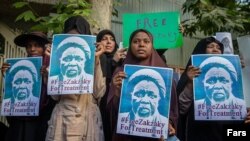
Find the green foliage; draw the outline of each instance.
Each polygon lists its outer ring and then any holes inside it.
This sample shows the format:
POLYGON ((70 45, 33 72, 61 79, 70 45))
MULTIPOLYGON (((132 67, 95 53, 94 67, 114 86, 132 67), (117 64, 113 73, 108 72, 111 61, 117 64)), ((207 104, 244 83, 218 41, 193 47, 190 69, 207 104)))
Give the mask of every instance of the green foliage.
POLYGON ((18 21, 22 19, 24 19, 24 21, 27 21, 25 22, 30 21, 35 21, 36 19, 36 18, 32 11, 30 10, 28 10, 24 12, 19 15, 16 19, 16 21, 18 21))
POLYGON ((30 3, 26 2, 17 2, 12 5, 16 8, 21 8, 28 5, 30 3))
POLYGON ((36 10, 32 8, 29 2, 16 2, 12 5, 16 8, 22 8, 26 7, 29 9, 17 16, 16 21, 23 20, 27 22, 31 21, 36 23, 32 28, 31 26, 31 30, 38 30, 46 32, 59 33, 63 32, 63 25, 65 20, 70 17, 76 15, 80 15, 84 17, 90 21, 90 22, 94 22, 94 20, 90 19, 91 7, 93 6, 85 0, 67 0, 65 3, 65 0, 61 0, 53 7, 53 11, 56 11, 56 13, 51 13, 48 15, 44 16, 40 16, 40 15, 36 13, 36 10))
POLYGON ((242 35, 244 34, 248 34, 250 30, 250 18, 249 20, 250 12, 250 8, 249 3, 245 4, 243 4, 239 2, 235 2, 235 0, 188 0, 183 4, 182 9, 183 7, 183 13, 190 13, 193 17, 194 15, 194 19, 187 19, 182 22, 185 29, 184 35, 192 36, 194 35, 198 32, 202 32, 206 35, 213 35, 217 32, 221 32, 224 31, 237 33, 242 35))

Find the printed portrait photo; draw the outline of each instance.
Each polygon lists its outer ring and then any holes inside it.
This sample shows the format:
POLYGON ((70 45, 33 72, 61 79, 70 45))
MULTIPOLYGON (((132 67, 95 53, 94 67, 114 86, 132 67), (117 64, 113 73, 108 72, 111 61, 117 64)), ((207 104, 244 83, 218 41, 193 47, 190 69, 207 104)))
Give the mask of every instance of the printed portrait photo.
POLYGON ((194 80, 195 118, 197 120, 243 120, 246 115, 246 107, 244 99, 242 84, 242 80, 240 60, 238 55, 192 55, 192 61, 193 65, 199 67, 201 70, 201 74, 197 77, 194 80))
POLYGON ((172 83, 173 73, 172 69, 162 68, 147 67, 131 65, 126 65, 124 70, 127 75, 127 77, 123 82, 121 100, 118 119, 117 132, 118 133, 140 136, 145 136, 158 138, 162 136, 167 137, 168 132, 168 127, 169 107, 171 87, 172 83))
POLYGON ((86 93, 90 94, 93 93, 93 86, 94 62, 95 44, 94 46, 95 40, 95 36, 84 35, 57 34, 59 35, 54 35, 53 39, 52 50, 52 55, 50 64, 54 64, 50 68, 49 78, 48 85, 48 94, 82 94, 86 93))
POLYGON ((8 70, 7 69, 5 80, 4 95, 2 105, 1 113, 2 115, 11 116, 38 116, 39 108, 39 103, 41 88, 41 80, 40 69, 42 65, 42 61, 41 57, 34 57, 36 58, 29 57, 31 58, 23 59, 7 59, 6 62, 12 65, 11 66, 8 70))

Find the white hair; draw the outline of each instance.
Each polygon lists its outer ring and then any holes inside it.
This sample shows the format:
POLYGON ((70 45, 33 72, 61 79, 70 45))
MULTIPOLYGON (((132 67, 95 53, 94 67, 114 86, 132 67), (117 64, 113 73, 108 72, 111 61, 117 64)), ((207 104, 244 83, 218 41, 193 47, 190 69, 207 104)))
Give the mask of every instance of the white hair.
POLYGON ((141 69, 137 71, 130 76, 129 81, 133 80, 135 77, 140 76, 148 76, 155 79, 162 88, 163 92, 164 90, 164 95, 166 91, 166 87, 165 82, 163 78, 160 74, 160 73, 152 69, 141 69))
POLYGON ((236 80, 237 80, 237 73, 235 68, 232 63, 228 60, 222 57, 216 56, 212 56, 214 57, 210 57, 206 59, 201 63, 199 67, 202 68, 208 64, 213 63, 221 64, 228 68, 229 69, 231 74, 233 75, 236 80))
POLYGON ((71 36, 64 39, 64 40, 59 43, 61 44, 59 44, 57 49, 58 49, 62 46, 68 43, 75 43, 81 45, 85 51, 86 51, 89 56, 90 54, 90 48, 88 44, 85 40, 80 37, 76 36, 71 36))
POLYGON ((14 69, 15 71, 15 68, 19 67, 24 66, 30 69, 34 76, 36 80, 37 81, 38 81, 38 77, 37 70, 33 63, 31 61, 27 60, 21 60, 17 62, 12 66, 11 66, 10 70, 10 74, 14 69))

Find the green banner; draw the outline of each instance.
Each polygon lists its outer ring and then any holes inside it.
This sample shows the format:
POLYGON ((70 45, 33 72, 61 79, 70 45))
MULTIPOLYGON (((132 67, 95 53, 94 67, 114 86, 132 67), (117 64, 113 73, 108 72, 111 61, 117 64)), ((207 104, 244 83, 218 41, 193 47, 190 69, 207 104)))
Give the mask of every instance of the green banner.
POLYGON ((159 13, 152 13, 132 14, 124 14, 123 17, 123 46, 128 48, 129 44, 129 39, 130 35, 134 30, 139 29, 145 29, 149 31, 153 34, 154 40, 154 48, 159 49, 173 48, 180 47, 183 45, 183 37, 179 30, 180 22, 180 16, 179 12, 163 12, 159 13))

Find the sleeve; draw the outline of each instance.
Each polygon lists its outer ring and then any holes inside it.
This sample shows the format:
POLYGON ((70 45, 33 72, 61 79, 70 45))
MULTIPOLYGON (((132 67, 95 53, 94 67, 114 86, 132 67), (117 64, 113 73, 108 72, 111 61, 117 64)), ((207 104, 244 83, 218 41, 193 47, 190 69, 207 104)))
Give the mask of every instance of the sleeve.
POLYGON ((105 77, 103 77, 102 69, 101 68, 101 64, 99 63, 97 63, 95 67, 94 82, 94 95, 93 93, 94 98, 98 101, 100 101, 100 100, 104 95, 106 91, 106 81, 105 77))
MULTIPOLYGON (((122 91, 113 85, 113 84, 114 83, 110 83, 110 86, 108 95, 107 104, 106 108, 109 113, 108 112, 109 116, 110 124, 111 129, 110 129, 112 134, 115 133, 116 126, 117 124, 118 114, 120 98, 120 91, 122 91)), ((121 70, 119 67, 114 73, 113 76, 115 76, 115 74, 121 70)), ((111 81, 112 82, 112 79, 111 81)))
POLYGON ((170 108, 169 122, 175 129, 176 131, 177 129, 177 125, 179 113, 178 115, 178 106, 177 97, 176 88, 176 84, 174 80, 173 82, 171 91, 171 95, 170 108))
POLYGON ((183 115, 187 113, 188 112, 193 100, 193 91, 192 87, 190 87, 186 86, 182 92, 180 93, 179 98, 179 102, 180 114, 184 114, 183 115))
MULTIPOLYGON (((117 126, 118 112, 119 108, 120 96, 117 95, 119 94, 115 94, 109 102, 108 100, 107 106, 106 108, 109 113, 110 127, 112 128, 110 129, 112 134, 115 133, 116 127, 117 126)), ((118 91, 119 90, 115 88, 115 92, 117 93, 118 91)), ((112 88, 112 85, 111 86, 112 88)))

